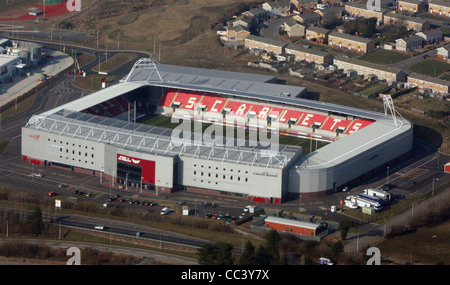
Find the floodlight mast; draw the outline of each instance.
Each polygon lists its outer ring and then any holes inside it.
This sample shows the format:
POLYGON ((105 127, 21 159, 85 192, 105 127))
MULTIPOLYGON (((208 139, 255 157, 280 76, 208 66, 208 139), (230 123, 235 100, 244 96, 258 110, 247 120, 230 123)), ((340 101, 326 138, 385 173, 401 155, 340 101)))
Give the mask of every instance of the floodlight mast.
POLYGON ((394 121, 395 126, 397 127, 396 111, 393 104, 392 97, 389 95, 383 95, 383 99, 384 109, 385 116, 387 116, 387 114, 388 108, 390 112, 394 121))
POLYGON ((148 81, 151 76, 156 72, 157 76, 161 82, 163 82, 162 78, 156 66, 156 62, 148 58, 140 58, 134 65, 124 82, 124 84, 125 84, 130 81, 131 75, 132 75, 134 71, 149 70, 150 72, 145 81, 148 81))

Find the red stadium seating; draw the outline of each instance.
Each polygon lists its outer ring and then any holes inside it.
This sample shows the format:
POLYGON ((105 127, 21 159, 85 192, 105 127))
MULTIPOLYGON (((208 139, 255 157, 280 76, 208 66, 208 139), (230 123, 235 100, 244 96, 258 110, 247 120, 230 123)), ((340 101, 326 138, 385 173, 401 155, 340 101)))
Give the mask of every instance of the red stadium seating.
POLYGON ((171 89, 169 89, 162 97, 159 103, 159 106, 164 107, 171 107, 171 104, 175 96, 176 96, 177 90, 171 89))
POLYGON ((301 119, 299 120, 297 125, 301 126, 310 127, 315 123, 319 123, 322 124, 328 117, 329 116, 317 114, 306 112, 305 111, 301 119))
POLYGON ((353 122, 349 127, 346 132, 346 134, 350 134, 359 130, 373 123, 373 121, 372 120, 358 119, 357 119, 353 121, 353 122))
POLYGON ((228 101, 225 106, 225 108, 227 108, 231 109, 231 114, 237 116, 245 116, 249 110, 251 105, 253 104, 249 103, 240 102, 232 101, 228 101))
POLYGON ((200 105, 205 105, 206 107, 206 112, 214 112, 218 113, 222 112, 223 109, 227 101, 227 99, 223 97, 213 96, 203 96, 200 105))
POLYGON ((181 104, 180 108, 182 109, 193 110, 199 103, 202 97, 203 96, 199 93, 193 92, 184 92, 179 91, 175 99, 174 98, 174 102, 178 102, 181 104))
POLYGON ((349 126, 352 121, 353 120, 346 120, 335 118, 330 117, 323 125, 321 129, 323 130, 332 131, 334 132, 337 128, 343 128, 345 129, 349 126))
MULTIPOLYGON (((373 121, 364 119, 350 120, 340 119, 325 115, 285 108, 273 107, 262 104, 254 104, 250 102, 243 102, 233 101, 215 94, 184 90, 169 89, 160 100, 159 106, 170 107, 175 102, 180 103, 180 108, 189 110, 193 110, 197 106, 205 106, 204 111, 209 112, 219 113, 227 109, 231 110, 230 115, 244 117, 250 112, 255 114, 257 119, 265 119, 269 116, 277 116, 277 121, 281 123, 288 123, 290 119, 293 119, 295 124, 299 126, 310 127, 316 123, 320 124, 320 129, 333 132, 340 128, 346 130, 345 134, 350 134, 371 124, 373 121)), ((116 113, 118 110, 111 110, 112 113, 116 113)))

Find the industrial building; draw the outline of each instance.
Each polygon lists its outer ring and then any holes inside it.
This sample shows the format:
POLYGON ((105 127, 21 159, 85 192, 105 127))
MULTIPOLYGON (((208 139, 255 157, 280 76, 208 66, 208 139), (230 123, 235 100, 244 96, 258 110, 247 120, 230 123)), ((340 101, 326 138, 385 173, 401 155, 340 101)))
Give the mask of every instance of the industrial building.
POLYGON ((264 223, 265 228, 269 230, 275 230, 290 233, 297 234, 314 237, 320 234, 322 231, 326 229, 319 224, 306 222, 302 221, 283 218, 271 216, 265 218, 264 223))
POLYGON ((281 203, 288 197, 307 197, 331 194, 352 183, 359 182, 388 163, 408 154, 412 148, 412 124, 394 113, 392 106, 386 102, 387 112, 380 113, 304 99, 305 88, 280 84, 276 77, 270 76, 157 64, 148 59, 141 59, 120 83, 38 115, 34 115, 22 129, 22 159, 27 162, 101 176, 126 189, 132 187, 141 191, 153 191, 157 194, 181 191, 236 197, 256 202, 281 203), (234 126, 237 132, 254 129, 263 134, 295 136, 330 143, 304 156, 301 147, 293 145, 281 145, 275 140, 268 140, 266 144, 252 138, 241 140, 239 136, 216 133, 225 126, 234 126), (195 121, 193 131, 180 128, 170 129, 139 123, 154 115, 171 117, 175 121, 190 127, 195 121), (210 123, 215 135, 198 135, 195 127, 198 122, 210 123))

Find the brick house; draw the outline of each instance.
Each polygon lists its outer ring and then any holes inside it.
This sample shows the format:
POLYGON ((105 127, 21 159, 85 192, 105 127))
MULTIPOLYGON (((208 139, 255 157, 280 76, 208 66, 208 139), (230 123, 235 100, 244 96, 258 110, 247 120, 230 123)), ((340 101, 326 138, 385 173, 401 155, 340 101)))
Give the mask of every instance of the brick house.
POLYGON ((423 40, 421 37, 414 35, 411 36, 395 40, 397 50, 407 52, 422 48, 423 46, 423 40))
POLYGON ((390 12, 387 12, 384 17, 384 23, 385 25, 390 24, 399 24, 403 25, 410 30, 412 29, 418 31, 430 30, 431 24, 428 20, 421 19, 423 18, 408 16, 390 12))
POLYGON ((371 10, 367 9, 367 5, 365 4, 359 3, 349 2, 345 4, 344 8, 346 12, 353 16, 368 18, 377 18, 377 24, 380 25, 383 23, 384 14, 388 11, 387 9, 383 8, 382 7, 380 11, 376 10, 371 10))
POLYGON ((331 32, 330 30, 323 28, 315 26, 309 26, 306 30, 305 35, 307 40, 311 40, 311 41, 315 40, 320 43, 325 43, 325 45, 328 41, 328 36, 331 32))
POLYGON ((285 49, 286 53, 294 56, 294 60, 297 61, 302 61, 304 60, 308 62, 311 62, 323 64, 332 64, 333 62, 333 57, 330 53, 311 48, 306 48, 300 45, 293 44, 289 44, 285 49))
POLYGON ((412 13, 418 13, 427 11, 428 7, 427 3, 421 0, 399 0, 398 2, 397 9, 398 11, 402 11, 412 13))
POLYGON ((413 73, 408 75, 407 83, 411 86, 415 86, 419 89, 430 89, 433 93, 440 94, 444 94, 449 93, 450 89, 450 82, 442 79, 434 78, 436 77, 427 76, 415 73, 413 73))
POLYGON ((346 49, 350 50, 355 52, 364 54, 375 48, 375 43, 373 40, 356 36, 343 33, 335 32, 331 32, 328 36, 328 45, 346 49))
POLYGON ((245 42, 244 44, 245 48, 252 49, 264 50, 268 52, 270 52, 276 55, 280 54, 284 52, 284 47, 288 45, 287 44, 286 42, 274 40, 257 36, 251 35, 250 35, 245 38, 245 42))
POLYGON ((428 13, 430 14, 448 17, 450 17, 450 2, 444 1, 429 1, 428 6, 428 13))

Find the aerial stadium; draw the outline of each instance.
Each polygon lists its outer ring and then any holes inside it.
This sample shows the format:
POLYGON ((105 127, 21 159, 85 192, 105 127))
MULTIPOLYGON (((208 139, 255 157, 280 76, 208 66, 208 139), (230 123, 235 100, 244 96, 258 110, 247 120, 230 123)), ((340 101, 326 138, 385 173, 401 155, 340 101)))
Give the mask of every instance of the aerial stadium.
POLYGON ((128 75, 116 84, 38 115, 33 115, 22 129, 22 158, 25 162, 99 176, 126 190, 135 190, 156 195, 169 194, 175 191, 187 191, 210 195, 234 197, 262 203, 281 203, 287 199, 298 197, 316 197, 341 191, 344 187, 361 182, 377 172, 385 170, 387 165, 410 154, 413 143, 413 125, 397 114, 389 97, 384 98, 384 113, 370 111, 305 99, 306 88, 286 85, 275 77, 271 76, 159 64, 149 59, 139 59, 128 75))

